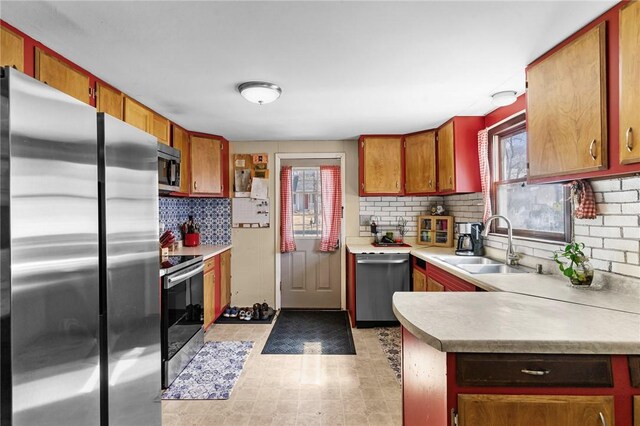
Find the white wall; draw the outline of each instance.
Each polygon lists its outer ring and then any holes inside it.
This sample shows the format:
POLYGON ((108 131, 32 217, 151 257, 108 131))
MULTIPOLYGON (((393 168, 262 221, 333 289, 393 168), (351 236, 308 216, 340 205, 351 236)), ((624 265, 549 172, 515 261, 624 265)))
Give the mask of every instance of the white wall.
MULTIPOLYGON (((275 302, 274 286, 275 276, 275 247, 278 231, 275 227, 276 222, 275 213, 275 180, 279 178, 279 171, 274 170, 275 161, 274 153, 345 152, 345 206, 346 236, 357 236, 359 203, 358 190, 358 161, 357 141, 230 141, 230 163, 234 154, 243 154, 264 153, 268 154, 270 210, 270 228, 252 229, 232 228, 232 242, 233 246, 231 268, 232 273, 231 298, 232 305, 246 306, 265 301, 271 305, 275 302)), ((233 183, 233 167, 230 167, 230 183, 233 183)))

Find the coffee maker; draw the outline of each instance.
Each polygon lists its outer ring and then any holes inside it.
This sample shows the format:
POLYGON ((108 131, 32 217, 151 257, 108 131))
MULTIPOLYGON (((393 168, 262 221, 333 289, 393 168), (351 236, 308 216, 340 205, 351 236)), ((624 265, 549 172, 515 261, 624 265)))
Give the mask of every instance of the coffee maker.
POLYGON ((480 234, 484 228, 484 224, 477 222, 471 222, 469 223, 461 223, 457 224, 457 230, 459 235, 457 247, 455 254, 465 256, 484 256, 484 249, 483 238, 480 234))

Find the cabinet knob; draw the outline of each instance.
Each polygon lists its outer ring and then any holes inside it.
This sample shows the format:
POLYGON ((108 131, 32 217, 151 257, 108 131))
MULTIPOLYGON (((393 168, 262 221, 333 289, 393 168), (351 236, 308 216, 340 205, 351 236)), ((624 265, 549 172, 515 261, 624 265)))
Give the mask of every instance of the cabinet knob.
POLYGON ((626 132, 625 136, 626 148, 629 152, 631 152, 633 148, 632 133, 632 127, 629 127, 626 132))
POLYGON ((601 426, 607 426, 607 423, 605 418, 602 412, 599 412, 598 415, 599 415, 599 419, 601 424, 601 426))
POLYGON ((593 139, 590 144, 589 147, 589 153, 592 159, 595 160, 596 160, 596 155, 594 152, 594 148, 596 143, 596 139, 593 139))

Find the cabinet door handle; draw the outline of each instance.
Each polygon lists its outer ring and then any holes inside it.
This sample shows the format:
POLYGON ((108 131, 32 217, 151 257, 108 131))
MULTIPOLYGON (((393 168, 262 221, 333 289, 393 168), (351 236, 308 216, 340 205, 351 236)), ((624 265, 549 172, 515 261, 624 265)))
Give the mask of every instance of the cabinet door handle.
POLYGON ((197 190, 197 181, 194 181, 194 190, 197 190))
POLYGON ((593 139, 590 144, 589 147, 589 153, 592 159, 595 160, 596 160, 596 156, 594 153, 594 148, 596 143, 596 139, 593 139))
POLYGON ((429 187, 432 188, 433 186, 433 181, 430 179, 428 183, 429 187))
POLYGON ((399 183, 400 182, 396 181, 396 189, 399 189, 399 183))
POLYGON ((601 425, 602 426, 607 426, 607 423, 605 418, 602 412, 599 412, 599 418, 601 425))
POLYGON ((536 370, 522 369, 521 372, 528 375, 537 376, 542 376, 546 375, 550 373, 550 370, 536 370))
POLYGON ((451 175, 449 178, 449 184, 452 185, 453 183, 453 179, 451 175))
POLYGON ((365 187, 364 183, 365 182, 361 183, 361 188, 363 192, 365 188, 365 187))
POLYGON ((629 127, 626 132, 625 139, 626 145, 626 149, 630 152, 631 152, 633 148, 632 135, 632 127, 629 127))

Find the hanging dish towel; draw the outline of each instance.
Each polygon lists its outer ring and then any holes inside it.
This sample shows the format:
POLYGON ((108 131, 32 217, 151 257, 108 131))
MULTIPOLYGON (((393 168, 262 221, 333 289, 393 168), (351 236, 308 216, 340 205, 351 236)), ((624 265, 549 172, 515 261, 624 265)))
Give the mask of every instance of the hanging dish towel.
POLYGON ((571 191, 571 195, 575 206, 574 217, 578 219, 596 219, 596 206, 595 199, 592 188, 588 181, 584 180, 575 180, 570 183, 571 191))

